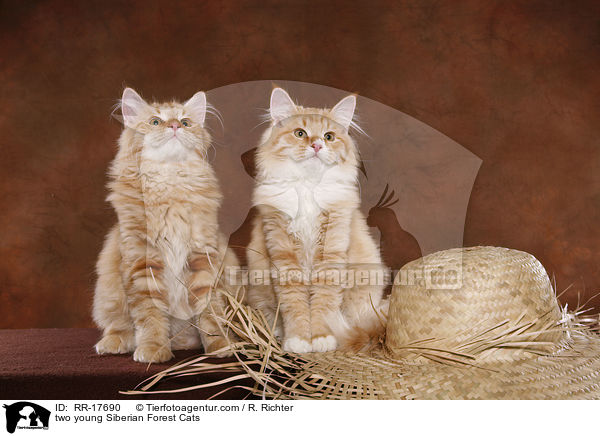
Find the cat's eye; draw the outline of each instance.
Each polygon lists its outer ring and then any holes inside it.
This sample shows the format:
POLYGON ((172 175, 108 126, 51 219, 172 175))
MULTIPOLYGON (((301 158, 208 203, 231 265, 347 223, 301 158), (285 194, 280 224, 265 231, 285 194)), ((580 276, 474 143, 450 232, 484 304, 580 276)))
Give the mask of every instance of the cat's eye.
POLYGON ((328 132, 324 134, 324 139, 328 141, 333 141, 335 138, 335 134, 332 132, 328 132))
POLYGON ((300 128, 296 129, 295 129, 293 133, 298 138, 304 138, 307 136, 307 132, 300 128))
POLYGON ((151 125, 158 126, 160 124, 162 120, 161 119, 157 117, 152 117, 149 122, 151 125))
POLYGON ((181 124, 185 127, 190 127, 191 125, 191 120, 186 118, 185 118, 181 120, 181 124))

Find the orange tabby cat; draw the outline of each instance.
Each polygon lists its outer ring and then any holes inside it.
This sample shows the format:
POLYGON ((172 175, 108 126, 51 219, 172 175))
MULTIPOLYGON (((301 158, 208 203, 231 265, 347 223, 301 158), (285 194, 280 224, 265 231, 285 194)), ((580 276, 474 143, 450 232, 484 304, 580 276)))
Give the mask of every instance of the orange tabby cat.
POLYGON ((109 170, 109 200, 117 212, 118 222, 108 234, 97 264, 98 279, 95 292, 93 315, 98 326, 103 329, 103 336, 96 346, 98 354, 134 352, 133 359, 142 362, 162 362, 172 358, 172 349, 187 349, 202 345, 207 352, 223 348, 228 344, 213 313, 221 314, 224 298, 220 292, 212 292, 220 265, 235 266, 238 262, 227 246, 226 239, 219 233, 217 214, 222 196, 214 172, 206 158, 211 139, 204 125, 207 106, 205 94, 200 91, 185 103, 148 104, 133 90, 127 87, 123 94, 121 106, 125 127, 119 140, 119 151, 109 170))
POLYGON ((283 349, 294 352, 329 351, 337 348, 356 349, 350 338, 359 341, 358 334, 381 326, 376 311, 382 304, 384 266, 378 248, 370 234, 364 216, 359 210, 360 198, 357 181, 359 162, 358 151, 348 131, 352 123, 356 102, 355 95, 347 96, 331 109, 319 109, 296 106, 284 90, 277 88, 272 91, 270 108, 271 126, 265 133, 257 150, 257 181, 253 201, 258 210, 247 252, 250 284, 248 291, 248 302, 263 312, 272 324, 279 309, 279 322, 275 326, 275 334, 283 337, 283 349), (344 284, 344 273, 364 280, 344 284))

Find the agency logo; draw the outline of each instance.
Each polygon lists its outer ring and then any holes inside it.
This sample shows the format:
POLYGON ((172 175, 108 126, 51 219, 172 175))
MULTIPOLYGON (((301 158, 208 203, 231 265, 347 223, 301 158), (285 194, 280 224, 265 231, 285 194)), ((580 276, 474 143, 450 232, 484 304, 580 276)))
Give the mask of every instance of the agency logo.
POLYGON ((6 410, 6 428, 9 433, 14 433, 16 429, 48 429, 51 412, 43 407, 31 402, 22 401, 9 405, 2 405, 6 410))

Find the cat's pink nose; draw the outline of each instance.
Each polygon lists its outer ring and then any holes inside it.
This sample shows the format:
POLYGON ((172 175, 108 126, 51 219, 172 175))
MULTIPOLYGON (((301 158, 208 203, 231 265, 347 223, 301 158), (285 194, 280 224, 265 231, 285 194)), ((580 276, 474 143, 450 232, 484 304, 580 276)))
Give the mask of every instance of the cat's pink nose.
POLYGON ((317 154, 322 147, 322 144, 321 144, 317 142, 315 143, 314 143, 310 146, 315 150, 315 154, 316 152, 317 154))
POLYGON ((179 127, 180 129, 181 125, 178 121, 175 121, 170 124, 170 126, 175 132, 179 127))

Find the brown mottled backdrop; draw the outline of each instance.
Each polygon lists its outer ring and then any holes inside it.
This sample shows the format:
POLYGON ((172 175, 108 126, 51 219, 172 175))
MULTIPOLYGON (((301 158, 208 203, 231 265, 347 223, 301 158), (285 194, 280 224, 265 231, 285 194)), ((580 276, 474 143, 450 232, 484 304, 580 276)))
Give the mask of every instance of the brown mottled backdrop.
POLYGON ((578 292, 588 298, 600 290, 600 46, 600 3, 596 1, 430 1, 388 2, 374 1, 164 1, 16 1, 0 1, 0 172, 0 328, 91 326, 90 308, 94 278, 94 264, 104 234, 115 218, 105 199, 105 170, 114 153, 120 126, 109 114, 124 85, 129 85, 156 99, 187 98, 199 89, 209 89, 241 81, 286 79, 321 84, 356 92, 411 115, 455 140, 483 160, 468 208, 464 245, 486 244, 507 246, 528 251, 540 258, 561 289, 572 286, 561 299, 575 305, 578 292))

